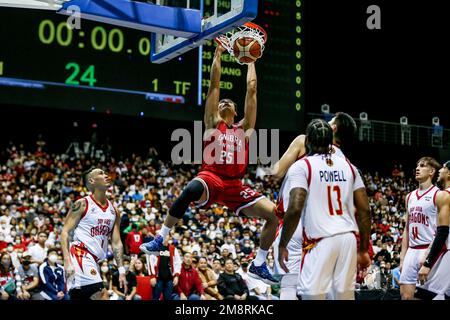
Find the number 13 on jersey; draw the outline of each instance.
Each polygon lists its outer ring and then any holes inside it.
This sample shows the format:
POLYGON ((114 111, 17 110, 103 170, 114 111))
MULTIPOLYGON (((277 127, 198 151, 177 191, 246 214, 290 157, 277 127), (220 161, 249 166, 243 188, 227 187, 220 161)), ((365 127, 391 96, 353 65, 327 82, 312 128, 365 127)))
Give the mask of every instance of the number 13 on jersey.
POLYGON ((341 198, 341 191, 339 186, 337 185, 332 186, 328 185, 327 188, 328 206, 330 215, 334 215, 334 214, 338 215, 342 215, 343 213, 341 198))

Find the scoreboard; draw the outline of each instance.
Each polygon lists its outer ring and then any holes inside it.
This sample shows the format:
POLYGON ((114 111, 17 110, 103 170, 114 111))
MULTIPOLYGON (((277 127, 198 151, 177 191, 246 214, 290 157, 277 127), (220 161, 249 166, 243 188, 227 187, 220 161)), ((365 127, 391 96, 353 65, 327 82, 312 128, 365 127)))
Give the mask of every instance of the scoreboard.
MULTIPOLYGON (((70 29, 66 23, 66 16, 47 11, 0 7, 0 104, 58 108, 189 121, 203 119, 203 108, 209 84, 209 75, 215 48, 214 41, 208 41, 199 49, 195 49, 164 64, 151 64, 150 59, 150 33, 81 19, 81 29, 70 29)), ((256 62, 258 81, 258 115, 257 128, 279 128, 283 130, 298 130, 302 126, 304 106, 303 83, 302 2, 298 0, 291 1, 265 0, 260 2, 258 18, 254 21, 267 30, 268 38, 263 57, 256 62)), ((232 99, 238 104, 238 117, 243 116, 246 87, 247 66, 236 63, 233 57, 225 52, 222 57, 221 98, 227 97, 232 99)), ((231 5, 229 0, 218 1, 219 10, 231 5)))

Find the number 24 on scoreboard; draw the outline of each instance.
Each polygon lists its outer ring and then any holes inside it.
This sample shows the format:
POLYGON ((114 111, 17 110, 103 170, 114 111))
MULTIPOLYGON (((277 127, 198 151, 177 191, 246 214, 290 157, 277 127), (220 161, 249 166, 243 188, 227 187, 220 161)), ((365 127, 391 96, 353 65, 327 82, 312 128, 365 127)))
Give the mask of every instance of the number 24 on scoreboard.
POLYGON ((95 69, 94 65, 91 65, 87 67, 80 77, 78 77, 81 71, 80 65, 78 63, 74 62, 70 62, 66 64, 65 69, 68 70, 72 70, 71 74, 66 78, 65 83, 71 85, 80 85, 80 82, 84 82, 89 84, 89 86, 94 86, 94 84, 98 81, 95 77, 95 69))

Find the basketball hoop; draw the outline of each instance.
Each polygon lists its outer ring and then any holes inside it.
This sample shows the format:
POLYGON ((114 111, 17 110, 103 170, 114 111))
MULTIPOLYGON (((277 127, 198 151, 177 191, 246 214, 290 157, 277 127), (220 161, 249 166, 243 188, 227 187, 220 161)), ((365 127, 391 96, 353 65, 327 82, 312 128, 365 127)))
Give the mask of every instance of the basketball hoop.
MULTIPOLYGON (((261 55, 257 58, 261 57, 265 47, 264 45, 267 40, 267 32, 261 27, 254 23, 249 22, 215 38, 216 42, 221 45, 228 51, 231 56, 235 56, 233 48, 235 43, 237 39, 244 38, 251 38, 257 41, 261 48, 261 55)), ((245 64, 237 59, 235 60, 240 64, 245 64)))

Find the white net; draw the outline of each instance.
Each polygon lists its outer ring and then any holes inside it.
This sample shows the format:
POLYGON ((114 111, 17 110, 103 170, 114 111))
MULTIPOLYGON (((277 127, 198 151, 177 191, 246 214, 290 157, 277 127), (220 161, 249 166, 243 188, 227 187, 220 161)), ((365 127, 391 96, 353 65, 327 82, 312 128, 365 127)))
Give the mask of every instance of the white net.
MULTIPOLYGON (((260 27, 255 24, 251 23, 247 23, 217 37, 216 40, 218 42, 228 51, 230 55, 235 56, 233 48, 236 40, 242 38, 252 38, 257 41, 261 48, 261 57, 265 47, 264 45, 267 40, 267 35, 265 31, 260 27)), ((240 64, 245 64, 237 59, 235 60, 240 64)))

